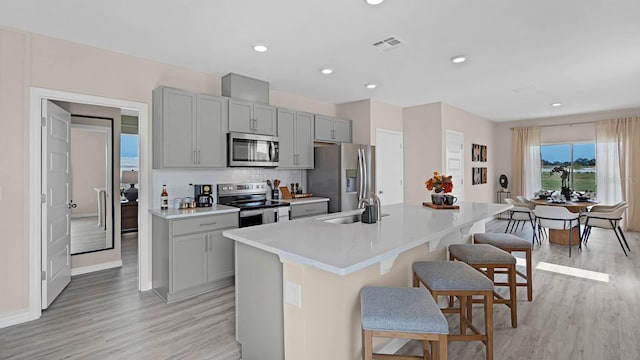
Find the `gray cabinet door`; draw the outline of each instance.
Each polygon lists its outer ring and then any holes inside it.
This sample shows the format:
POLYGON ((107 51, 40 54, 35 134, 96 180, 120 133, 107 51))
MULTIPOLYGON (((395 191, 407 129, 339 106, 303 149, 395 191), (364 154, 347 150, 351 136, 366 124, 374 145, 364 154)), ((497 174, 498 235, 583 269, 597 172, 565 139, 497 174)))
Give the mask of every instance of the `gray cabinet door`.
POLYGON ((275 136, 277 132, 276 109, 277 108, 267 105, 253 104, 254 132, 259 134, 270 135, 275 136))
POLYGON ((228 100, 225 98, 199 94, 197 98, 198 109, 197 116, 197 123, 195 136, 197 149, 195 159, 197 167, 226 167, 226 140, 228 108, 228 100))
POLYGON ((327 141, 334 141, 333 136, 333 118, 321 115, 315 115, 314 136, 314 140, 327 141))
MULTIPOLYGON (((305 169, 313 168, 314 164, 314 152, 313 148, 314 120, 313 114, 304 112, 296 112, 295 130, 296 166, 299 168, 307 168, 305 169)), ((280 141, 282 141, 282 137, 280 137, 280 141)))
POLYGON ((161 117, 162 135, 161 143, 162 151, 162 167, 190 167, 194 166, 195 148, 193 141, 193 137, 195 133, 196 99, 195 94, 190 92, 168 88, 162 88, 162 113, 161 117))
POLYGON ((296 166, 295 161, 296 154, 295 145, 295 114, 293 111, 285 109, 277 109, 277 116, 279 147, 279 167, 284 168, 293 168, 296 166))
POLYGON ((223 236, 222 235, 222 230, 218 231, 212 232, 208 234, 208 249, 207 253, 208 261, 208 275, 207 277, 209 282, 218 280, 233 276, 235 271, 234 264, 234 241, 223 236))
POLYGON ((228 117, 229 131, 231 132, 254 133, 253 110, 253 104, 248 102, 241 101, 233 99, 229 99, 229 113, 228 117))
POLYGON ((350 143, 352 142, 351 129, 351 121, 349 120, 339 119, 335 118, 333 123, 334 135, 334 141, 339 142, 350 143))
POLYGON ((208 262, 206 250, 208 245, 206 240, 208 236, 206 232, 197 234, 173 237, 172 252, 171 256, 172 266, 171 291, 175 292, 207 283, 207 262, 208 262))

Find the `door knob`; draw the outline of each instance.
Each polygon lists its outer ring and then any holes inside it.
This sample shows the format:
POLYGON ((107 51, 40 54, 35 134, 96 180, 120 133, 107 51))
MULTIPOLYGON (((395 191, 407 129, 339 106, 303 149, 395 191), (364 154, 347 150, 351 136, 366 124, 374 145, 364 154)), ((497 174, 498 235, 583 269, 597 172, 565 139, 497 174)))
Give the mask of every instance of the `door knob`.
POLYGON ((73 208, 77 208, 77 204, 73 203, 73 199, 72 201, 71 199, 68 205, 69 210, 70 209, 73 208))
POLYGON ((380 190, 379 189, 378 194, 383 194, 383 192, 384 191, 380 190))

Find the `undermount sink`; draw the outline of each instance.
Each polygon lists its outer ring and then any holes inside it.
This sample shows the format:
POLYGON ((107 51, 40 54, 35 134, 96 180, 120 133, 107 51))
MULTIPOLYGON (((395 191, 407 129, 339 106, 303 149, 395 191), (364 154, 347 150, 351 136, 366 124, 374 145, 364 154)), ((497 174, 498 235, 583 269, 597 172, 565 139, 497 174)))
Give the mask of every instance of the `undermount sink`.
MULTIPOLYGON (((353 215, 350 215, 339 217, 323 220, 323 222, 331 223, 336 224, 350 224, 358 222, 362 221, 361 220, 361 214, 357 214, 353 215)), ((389 215, 390 214, 386 214, 382 213, 381 217, 385 217, 389 215)))
POLYGON ((325 222, 337 224, 349 224, 353 223, 360 222, 361 215, 359 214, 355 214, 357 215, 351 215, 340 217, 324 220, 323 221, 325 222))

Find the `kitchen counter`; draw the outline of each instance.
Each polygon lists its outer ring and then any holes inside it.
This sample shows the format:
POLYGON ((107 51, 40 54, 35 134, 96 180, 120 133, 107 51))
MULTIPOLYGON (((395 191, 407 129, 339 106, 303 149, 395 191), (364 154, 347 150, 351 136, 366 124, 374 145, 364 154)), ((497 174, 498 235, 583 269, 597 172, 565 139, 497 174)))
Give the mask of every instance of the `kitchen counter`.
POLYGON ((285 202, 289 202, 292 206, 296 205, 314 203, 324 202, 328 202, 330 200, 329 198, 317 197, 309 197, 305 198, 285 199, 278 199, 285 202))
POLYGON ((205 207, 189 209, 170 209, 166 210, 156 209, 151 209, 150 212, 153 215, 166 219, 176 219, 210 215, 214 215, 226 213, 239 212, 239 208, 223 205, 215 204, 211 207, 205 207))
POLYGON ((446 260, 448 244, 469 243, 473 232, 484 232, 484 223, 497 214, 509 209, 511 205, 461 202, 458 210, 437 210, 418 205, 400 204, 384 206, 381 213, 390 214, 375 224, 352 223, 338 224, 324 221, 355 214, 361 210, 310 217, 284 223, 223 231, 225 237, 235 240, 236 273, 236 337, 242 348, 243 357, 247 359, 302 359, 311 360, 338 359, 353 360, 362 358, 359 294, 363 286, 386 286, 403 287, 412 286, 411 267, 415 261, 446 260))
POLYGON ((352 214, 360 214, 363 210, 356 210, 303 219, 290 223, 270 224, 256 228, 251 227, 225 231, 222 235, 237 241, 277 255, 281 258, 291 260, 343 276, 393 257, 405 251, 428 242, 431 250, 438 246, 439 240, 446 234, 506 210, 509 205, 465 202, 460 204, 460 210, 436 210, 417 205, 398 204, 383 207, 383 214, 389 214, 373 225, 359 222, 348 224, 336 224, 323 221, 352 214))

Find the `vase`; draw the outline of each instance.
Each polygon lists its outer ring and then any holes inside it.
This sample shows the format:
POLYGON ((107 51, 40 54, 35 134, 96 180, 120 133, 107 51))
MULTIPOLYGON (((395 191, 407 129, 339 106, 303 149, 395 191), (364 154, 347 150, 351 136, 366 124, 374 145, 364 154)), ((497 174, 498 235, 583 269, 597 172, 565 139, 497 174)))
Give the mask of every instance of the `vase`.
POLYGON ((443 196, 445 195, 437 193, 435 194, 431 194, 432 202, 435 205, 442 205, 444 202, 445 197, 443 196))

